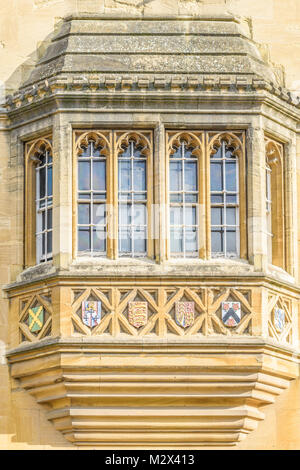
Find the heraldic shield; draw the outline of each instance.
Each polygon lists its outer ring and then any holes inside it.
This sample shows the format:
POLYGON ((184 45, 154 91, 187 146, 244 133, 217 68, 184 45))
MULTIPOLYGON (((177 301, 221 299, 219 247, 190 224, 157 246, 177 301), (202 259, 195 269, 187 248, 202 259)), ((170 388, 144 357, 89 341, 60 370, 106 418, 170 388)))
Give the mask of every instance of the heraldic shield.
POLYGON ((238 325, 240 323, 241 319, 241 306, 240 302, 222 302, 222 320, 225 325, 229 327, 234 327, 238 325))
POLYGON ((101 319, 101 301, 83 301, 82 304, 82 320, 84 324, 91 328, 95 327, 96 326, 100 323, 101 319))
POLYGON ((148 310, 148 306, 147 302, 137 301, 133 302, 129 302, 128 307, 128 320, 131 325, 137 328, 141 328, 139 327, 144 326, 147 324, 148 310))
POLYGON ((33 333, 38 333, 42 328, 44 324, 44 309, 41 305, 36 307, 32 308, 29 309, 29 313, 28 322, 29 330, 33 333))
POLYGON ((186 328, 190 326, 194 323, 194 302, 181 302, 177 301, 175 305, 175 317, 176 323, 184 328, 186 328))
POLYGON ((283 330, 285 326, 285 312, 284 310, 277 307, 275 307, 274 312, 274 316, 273 323, 274 321, 274 326, 277 332, 281 333, 283 330))

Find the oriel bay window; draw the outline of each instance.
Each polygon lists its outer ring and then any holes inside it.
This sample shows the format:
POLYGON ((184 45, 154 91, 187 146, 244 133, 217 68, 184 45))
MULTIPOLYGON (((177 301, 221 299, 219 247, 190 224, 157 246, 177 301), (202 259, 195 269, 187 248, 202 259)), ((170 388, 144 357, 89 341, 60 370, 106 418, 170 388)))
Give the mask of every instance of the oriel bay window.
MULTIPOLYGON (((120 257, 154 257, 154 236, 163 237, 163 231, 153 227, 160 222, 158 217, 154 220, 153 186, 162 185, 157 194, 166 194, 166 199, 154 201, 159 207, 167 228, 166 235, 156 246, 166 250, 167 258, 193 258, 208 259, 215 257, 247 258, 246 221, 246 180, 245 131, 226 132, 187 130, 181 131, 171 130, 166 132, 166 164, 159 182, 153 179, 153 131, 121 130, 74 131, 73 188, 73 256, 107 257, 113 259, 120 257)), ((51 136, 47 136, 25 143, 25 265, 30 266, 52 260, 53 226, 53 157, 51 136)), ((266 136, 265 185, 265 203, 267 247, 269 263, 285 269, 285 214, 283 152, 283 145, 266 136)), ((156 258, 160 258, 160 253, 155 253, 156 258)))
POLYGON ((74 256, 78 255, 97 256, 106 256, 113 259, 119 256, 136 257, 153 257, 153 241, 149 238, 151 227, 150 221, 152 198, 152 132, 124 131, 75 131, 74 182, 74 203, 77 209, 74 213, 74 226, 76 226, 76 238, 73 249, 74 256))
POLYGON ((35 140, 26 144, 25 155, 26 159, 25 172, 26 198, 25 196, 25 232, 26 236, 25 245, 25 262, 27 266, 41 263, 52 260, 53 228, 53 169, 52 148, 51 137, 46 137, 35 140))

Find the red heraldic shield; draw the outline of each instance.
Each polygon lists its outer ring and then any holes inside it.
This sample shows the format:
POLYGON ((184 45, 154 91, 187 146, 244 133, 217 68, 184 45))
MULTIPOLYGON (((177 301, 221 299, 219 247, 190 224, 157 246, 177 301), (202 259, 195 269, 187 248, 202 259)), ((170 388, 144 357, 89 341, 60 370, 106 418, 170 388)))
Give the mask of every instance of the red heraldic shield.
POLYGON ((184 328, 186 328, 190 326, 194 323, 194 302, 176 302, 175 309, 175 315, 176 323, 184 328))
POLYGON ((135 302, 129 302, 128 307, 128 320, 131 325, 137 328, 141 328, 139 327, 144 326, 147 324, 148 314, 148 306, 147 302, 137 301, 133 301, 135 302))

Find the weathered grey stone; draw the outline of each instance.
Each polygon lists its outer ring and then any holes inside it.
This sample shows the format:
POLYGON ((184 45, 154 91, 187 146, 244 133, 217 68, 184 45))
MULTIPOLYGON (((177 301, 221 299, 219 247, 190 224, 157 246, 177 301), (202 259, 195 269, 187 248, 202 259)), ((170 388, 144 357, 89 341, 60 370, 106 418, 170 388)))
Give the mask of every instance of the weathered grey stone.
POLYGON ((210 19, 206 17, 169 19, 113 19, 96 16, 82 17, 69 17, 64 22, 29 78, 22 86, 26 86, 59 74, 82 75, 89 73, 145 73, 154 74, 159 73, 206 74, 243 75, 250 74, 278 84, 278 78, 268 63, 264 61, 258 48, 253 41, 246 36, 239 20, 226 15, 222 18, 210 19))

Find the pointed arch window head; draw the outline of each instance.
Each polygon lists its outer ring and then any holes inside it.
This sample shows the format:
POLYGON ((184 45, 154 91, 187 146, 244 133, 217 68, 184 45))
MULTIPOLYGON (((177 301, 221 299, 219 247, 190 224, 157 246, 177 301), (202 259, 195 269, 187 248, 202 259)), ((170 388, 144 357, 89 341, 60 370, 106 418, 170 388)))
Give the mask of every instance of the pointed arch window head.
POLYGON ((106 254, 107 244, 107 225, 106 214, 107 192, 106 177, 107 171, 107 155, 105 142, 101 141, 97 136, 92 136, 82 139, 78 152, 78 197, 77 201, 78 217, 78 250, 79 254, 88 254, 94 256, 106 254))
POLYGON ((172 256, 193 257, 198 256, 198 209, 199 195, 198 158, 196 150, 191 141, 189 142, 182 137, 179 141, 175 142, 169 158, 169 195, 170 207, 169 211, 170 217, 170 251, 172 256))
POLYGON ((221 256, 230 257, 240 257, 240 172, 239 163, 241 155, 241 146, 230 136, 226 136, 221 136, 213 143, 210 158, 210 191, 211 253, 212 257, 217 257, 221 256))
POLYGON ((138 139, 129 138, 128 142, 121 144, 121 150, 118 157, 118 233, 119 246, 118 248, 120 256, 145 256, 147 252, 148 231, 147 198, 147 151, 138 139))

